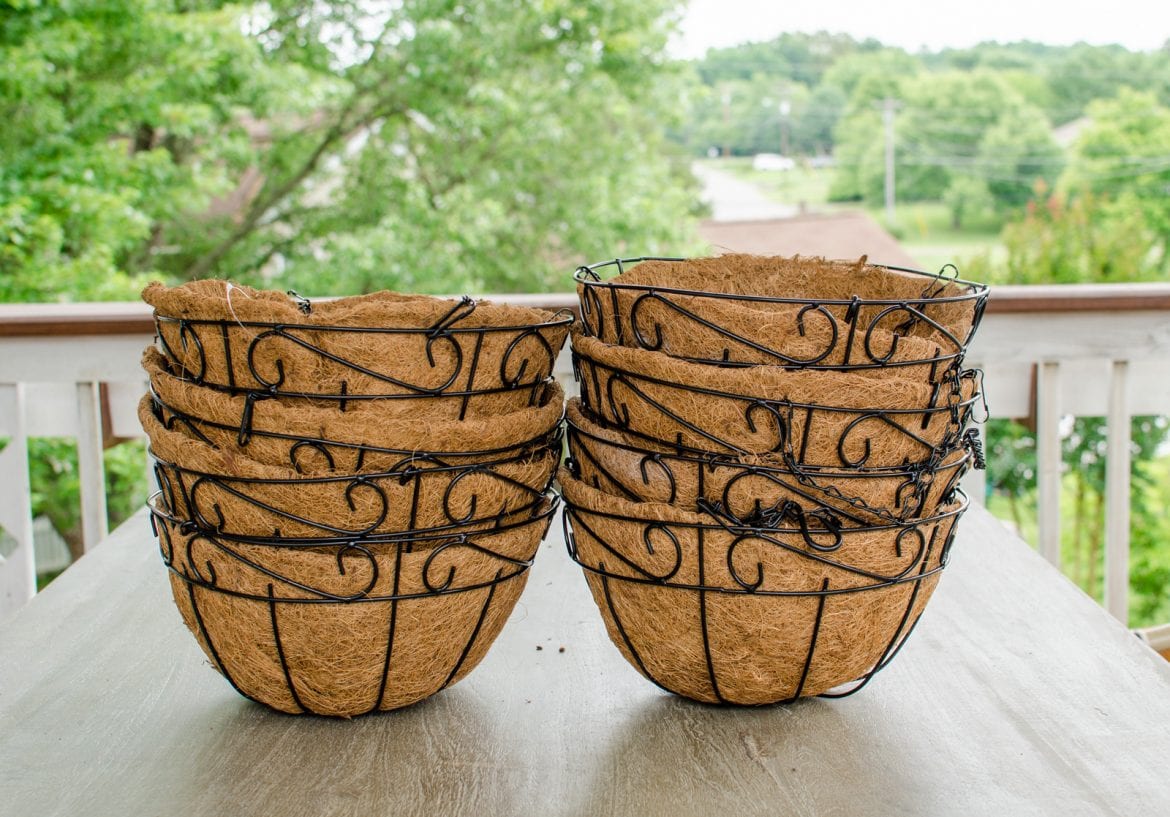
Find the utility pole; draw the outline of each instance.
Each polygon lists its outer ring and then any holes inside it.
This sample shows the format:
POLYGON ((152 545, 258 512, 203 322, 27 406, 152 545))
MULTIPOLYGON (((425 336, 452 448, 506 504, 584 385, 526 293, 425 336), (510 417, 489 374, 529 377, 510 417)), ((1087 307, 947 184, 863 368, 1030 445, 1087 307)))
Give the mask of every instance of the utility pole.
POLYGON ((789 119, 791 111, 791 103, 786 90, 782 90, 782 97, 779 103, 779 107, 781 134, 781 155, 786 157, 790 154, 789 137, 789 119))
POLYGON ((724 130, 724 136, 722 148, 722 155, 727 158, 730 154, 730 147, 729 143, 730 135, 730 127, 731 115, 730 111, 731 95, 729 91, 724 90, 722 94, 722 110, 724 130))
POLYGON ((884 186, 886 219, 889 224, 895 223, 895 114, 902 104, 893 98, 886 97, 881 104, 885 138, 885 182, 884 186))

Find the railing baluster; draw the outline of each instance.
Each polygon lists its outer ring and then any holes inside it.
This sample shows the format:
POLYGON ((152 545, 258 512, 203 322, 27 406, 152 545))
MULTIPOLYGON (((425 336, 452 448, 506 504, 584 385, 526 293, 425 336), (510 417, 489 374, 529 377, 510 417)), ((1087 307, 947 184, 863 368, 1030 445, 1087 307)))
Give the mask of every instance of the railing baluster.
POLYGON ((1108 407, 1105 509, 1105 605, 1108 611, 1123 623, 1128 624, 1129 563, 1130 549, 1130 512, 1131 430, 1127 391, 1129 368, 1128 361, 1113 361, 1112 366, 1108 407))
POLYGON ((1039 550, 1046 559, 1059 569, 1061 565, 1060 497, 1062 466, 1060 424, 1060 363, 1055 361, 1046 361, 1039 364, 1037 370, 1036 437, 1037 441, 1038 487, 1038 532, 1039 550))
POLYGON ((8 437, 8 443, 0 454, 0 474, 3 478, 3 488, 0 492, 0 525, 17 543, 16 550, 6 559, 0 562, 0 619, 15 611, 36 593, 36 571, 32 524, 24 388, 23 384, 0 384, 0 432, 8 437))
POLYGON ((77 383, 79 431, 77 440, 81 505, 81 514, 83 547, 87 551, 98 544, 108 533, 108 523, 103 460, 102 410, 99 384, 94 382, 77 383))

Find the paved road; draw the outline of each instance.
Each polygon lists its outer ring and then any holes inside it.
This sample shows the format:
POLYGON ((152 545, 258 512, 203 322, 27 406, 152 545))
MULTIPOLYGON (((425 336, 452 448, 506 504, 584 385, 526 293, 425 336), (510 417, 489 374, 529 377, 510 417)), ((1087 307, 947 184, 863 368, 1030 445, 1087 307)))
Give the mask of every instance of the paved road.
POLYGON ((727 172, 695 163, 691 169, 703 185, 703 199, 712 206, 712 221, 736 221, 761 220, 792 217, 798 214, 797 207, 776 202, 762 194, 757 187, 727 172))

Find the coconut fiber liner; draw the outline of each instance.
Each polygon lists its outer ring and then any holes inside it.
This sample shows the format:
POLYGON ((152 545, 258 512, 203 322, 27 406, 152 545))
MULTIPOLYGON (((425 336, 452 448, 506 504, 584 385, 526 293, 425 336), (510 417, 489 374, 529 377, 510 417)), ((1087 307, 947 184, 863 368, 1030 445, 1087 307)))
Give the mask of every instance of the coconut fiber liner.
POLYGON ((827 261, 821 258, 728 255, 690 260, 647 260, 607 281, 599 280, 596 270, 607 265, 578 269, 577 280, 584 332, 610 343, 665 352, 677 357, 707 362, 756 363, 818 368, 897 366, 904 377, 929 380, 959 361, 982 316, 988 290, 984 286, 943 277, 854 262, 827 261))
POLYGON ((527 406, 524 392, 538 388, 550 374, 573 316, 470 299, 452 300, 383 292, 319 303, 208 279, 172 288, 155 283, 145 288, 142 298, 154 308, 160 345, 165 356, 197 383, 231 391, 246 390, 344 400, 389 396, 444 394, 467 397, 465 404, 498 412, 527 406))
POLYGON ((536 508, 548 486, 561 453, 559 447, 520 457, 450 466, 432 457, 402 458, 398 468, 390 471, 304 475, 291 468, 262 464, 236 451, 217 449, 182 432, 182 425, 169 430, 155 414, 151 398, 145 395, 139 405, 139 419, 150 441, 151 452, 156 461, 155 472, 167 509, 176 516, 196 522, 200 527, 235 536, 325 538, 365 535, 391 535, 413 530, 439 528, 495 520, 504 515, 536 508))
POLYGON ((965 506, 956 504, 943 515, 904 526, 842 530, 837 542, 821 533, 803 534, 799 527, 782 530, 727 527, 708 515, 693 514, 664 504, 634 503, 596 491, 562 469, 560 479, 566 503, 566 536, 571 556, 581 565, 612 641, 639 672, 661 687, 682 696, 711 703, 767 704, 820 694, 840 695, 856 691, 893 658, 919 618, 947 561, 957 519, 965 506))
POLYGON ((442 543, 417 551, 408 540, 375 546, 355 541, 328 548, 299 549, 241 543, 216 534, 200 531, 155 507, 153 519, 178 611, 212 664, 241 694, 281 711, 346 717, 410 705, 462 679, 479 663, 505 623, 523 589, 528 569, 553 515, 554 503, 546 501, 539 514, 504 528, 448 537, 442 543))
POLYGON ((167 426, 228 452, 236 452, 265 464, 291 467, 301 473, 394 471, 402 467, 404 458, 426 459, 453 466, 539 455, 556 444, 564 397, 561 387, 553 380, 543 386, 538 405, 498 415, 474 415, 459 421, 459 404, 433 399, 424 408, 407 401, 358 401, 339 413, 336 404, 321 407, 304 400, 281 398, 255 399, 204 388, 171 373, 162 354, 152 347, 143 354, 143 365, 149 375, 157 414, 167 426))
POLYGON ((700 451, 737 454, 780 454, 802 466, 888 467, 925 461, 955 447, 980 393, 977 373, 964 372, 934 386, 893 377, 889 370, 862 370, 854 372, 792 371, 778 367, 722 368, 680 360, 661 353, 610 345, 573 332, 573 363, 584 407, 606 423, 665 444, 700 451))
POLYGON ((824 510, 845 524, 879 524, 935 515, 940 505, 949 501, 972 456, 962 447, 938 456, 938 460, 887 469, 790 468, 780 456, 755 455, 739 457, 673 451, 668 447, 598 423, 582 410, 579 399, 573 398, 567 408, 569 453, 582 480, 606 493, 638 502, 661 502, 691 511, 714 509, 743 525, 824 510))

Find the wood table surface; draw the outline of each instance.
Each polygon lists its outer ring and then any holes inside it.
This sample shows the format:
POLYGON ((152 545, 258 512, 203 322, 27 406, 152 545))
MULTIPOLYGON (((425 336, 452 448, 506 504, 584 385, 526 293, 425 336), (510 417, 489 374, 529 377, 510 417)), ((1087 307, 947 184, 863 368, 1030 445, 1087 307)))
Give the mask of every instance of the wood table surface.
POLYGON ((0 628, 0 815, 280 815, 735 815, 1170 815, 1170 667, 979 507, 963 519, 952 562, 916 632, 891 666, 856 696, 755 709, 718 708, 671 697, 641 678, 610 643, 579 571, 568 559, 555 521, 517 610, 487 658, 468 679, 412 708, 345 721, 277 714, 238 696, 207 662, 179 619, 146 517, 139 513, 0 628))

